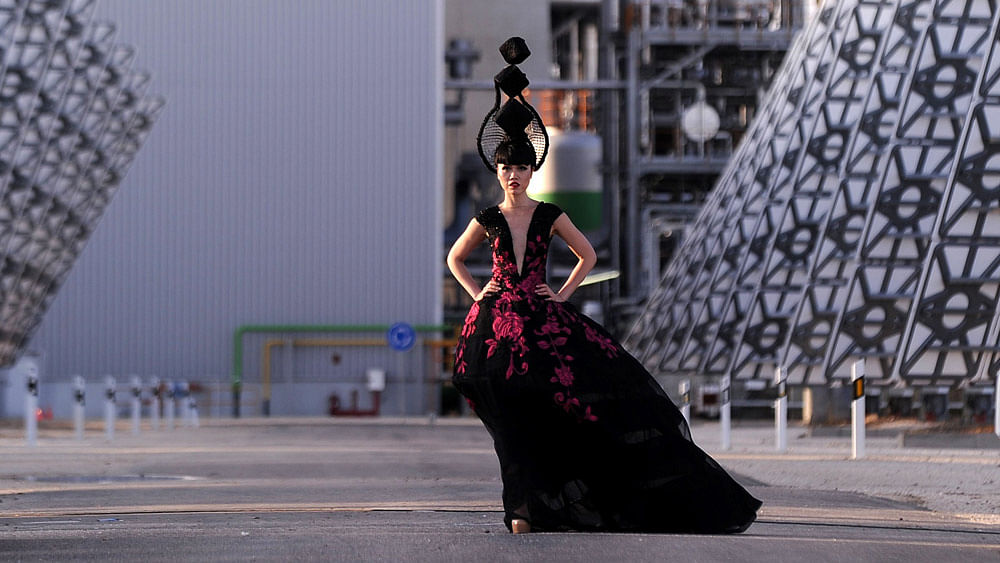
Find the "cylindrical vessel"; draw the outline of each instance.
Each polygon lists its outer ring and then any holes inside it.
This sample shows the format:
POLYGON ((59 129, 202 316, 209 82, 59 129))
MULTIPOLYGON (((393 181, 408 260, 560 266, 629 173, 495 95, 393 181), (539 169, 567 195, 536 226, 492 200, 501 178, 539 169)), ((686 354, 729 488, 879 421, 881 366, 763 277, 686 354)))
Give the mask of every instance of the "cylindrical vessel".
POLYGON ((603 183, 601 171, 602 159, 602 141, 598 135, 584 131, 561 131, 552 127, 548 130, 550 141, 549 152, 545 162, 529 185, 529 195, 537 199, 558 205, 566 212, 580 230, 589 231, 600 228, 603 223, 603 183))

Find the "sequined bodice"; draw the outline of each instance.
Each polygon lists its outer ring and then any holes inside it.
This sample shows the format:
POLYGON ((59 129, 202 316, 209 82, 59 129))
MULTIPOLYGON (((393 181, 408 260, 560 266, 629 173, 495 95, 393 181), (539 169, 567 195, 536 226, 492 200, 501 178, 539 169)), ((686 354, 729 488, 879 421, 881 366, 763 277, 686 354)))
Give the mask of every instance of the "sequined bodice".
POLYGON ((563 212, 558 206, 541 201, 533 212, 527 229, 525 249, 520 273, 515 258, 513 236, 505 217, 497 206, 482 210, 475 217, 485 228, 492 251, 493 260, 492 277, 500 283, 504 290, 512 290, 520 297, 525 298, 534 296, 536 286, 545 282, 546 266, 552 226, 555 220, 563 212))

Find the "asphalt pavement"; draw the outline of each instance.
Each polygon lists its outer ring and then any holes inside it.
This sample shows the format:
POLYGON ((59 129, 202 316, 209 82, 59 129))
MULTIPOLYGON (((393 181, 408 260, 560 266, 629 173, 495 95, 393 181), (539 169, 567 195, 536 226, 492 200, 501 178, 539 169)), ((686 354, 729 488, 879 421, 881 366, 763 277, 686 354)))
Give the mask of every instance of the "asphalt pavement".
POLYGON ((755 524, 742 535, 548 533, 513 536, 502 525, 498 466, 487 433, 472 419, 204 419, 200 427, 153 431, 146 425, 137 436, 122 421, 112 442, 106 441, 99 422, 91 422, 83 440, 77 441, 66 424, 43 426, 36 447, 27 446, 17 424, 0 428, 0 561, 468 561, 910 561, 1000 561, 1000 448, 956 448, 947 435, 907 447, 903 427, 885 427, 868 440, 865 459, 850 460, 850 437, 792 425, 786 452, 776 452, 773 429, 761 422, 740 424, 734 429, 731 449, 722 451, 718 422, 694 421, 694 439, 765 503, 755 524))

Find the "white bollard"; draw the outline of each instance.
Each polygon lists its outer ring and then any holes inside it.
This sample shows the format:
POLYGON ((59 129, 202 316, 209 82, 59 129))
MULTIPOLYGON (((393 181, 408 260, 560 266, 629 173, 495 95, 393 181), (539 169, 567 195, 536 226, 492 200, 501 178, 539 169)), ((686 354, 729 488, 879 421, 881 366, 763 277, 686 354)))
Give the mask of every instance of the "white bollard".
POLYGON ((191 425, 190 400, 190 385, 186 380, 182 380, 180 383, 178 395, 178 400, 181 412, 181 424, 186 427, 191 425))
POLYGON ((151 394, 150 418, 151 430, 158 431, 160 427, 160 405, 161 401, 160 384, 160 379, 153 377, 150 384, 151 394))
POLYGON ((175 389, 173 381, 168 381, 165 391, 164 406, 164 413, 167 430, 174 430, 175 424, 175 389))
POLYGON ((26 445, 32 447, 37 446, 38 402, 38 393, 39 381, 37 367, 32 364, 27 366, 26 375, 25 421, 26 445))
POLYGON ((73 397, 74 401, 73 408, 73 414, 75 433, 76 440, 83 440, 85 431, 85 379, 78 375, 74 376, 73 391, 73 397))
POLYGON ((141 379, 137 376, 132 376, 130 389, 131 393, 131 417, 132 435, 138 435, 141 431, 141 390, 142 392, 141 379))
POLYGON ((851 405, 852 427, 852 459, 860 459, 865 457, 865 443, 866 435, 865 418, 866 414, 865 381, 865 365, 864 360, 858 360, 852 366, 851 376, 852 386, 852 401, 851 405))
POLYGON ((996 386, 994 394, 995 405, 994 406, 994 426, 995 434, 1000 438, 1000 375, 997 375, 996 380, 996 386))
POLYGON ((727 451, 731 449, 731 381, 730 376, 722 376, 720 383, 720 416, 721 438, 721 449, 727 451))
POLYGON ((195 428, 199 428, 200 424, 196 400, 193 395, 189 394, 188 399, 189 426, 195 428))
POLYGON ((775 425, 775 443, 776 451, 781 452, 787 451, 787 406, 786 379, 786 370, 779 366, 775 368, 774 381, 777 391, 777 397, 774 403, 775 425))
POLYGON ((679 391, 681 398, 681 412, 686 422, 690 425, 690 380, 682 380, 679 385, 679 391))
POLYGON ((116 418, 116 379, 112 376, 107 376, 105 380, 105 399, 104 403, 105 429, 106 440, 110 442, 114 440, 116 418))

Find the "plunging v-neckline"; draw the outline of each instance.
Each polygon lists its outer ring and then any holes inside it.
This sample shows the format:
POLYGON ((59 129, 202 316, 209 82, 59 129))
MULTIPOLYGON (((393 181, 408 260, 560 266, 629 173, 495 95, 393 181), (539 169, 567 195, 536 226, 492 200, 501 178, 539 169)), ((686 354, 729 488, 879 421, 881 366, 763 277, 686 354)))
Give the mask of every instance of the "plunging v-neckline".
POLYGON ((516 253, 516 247, 514 243, 512 230, 506 216, 498 204, 496 207, 504 223, 510 243, 516 270, 519 278, 523 278, 523 267, 527 252, 527 244, 530 232, 535 220, 535 216, 542 202, 538 202, 534 207, 531 213, 524 237, 525 241, 524 252, 521 258, 521 262, 519 265, 516 253))

